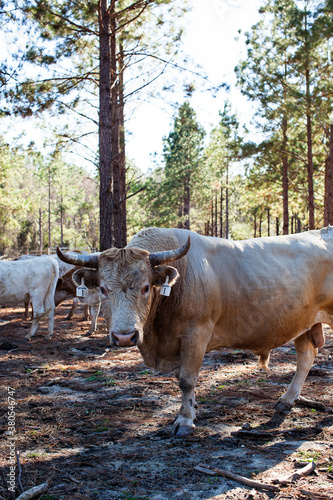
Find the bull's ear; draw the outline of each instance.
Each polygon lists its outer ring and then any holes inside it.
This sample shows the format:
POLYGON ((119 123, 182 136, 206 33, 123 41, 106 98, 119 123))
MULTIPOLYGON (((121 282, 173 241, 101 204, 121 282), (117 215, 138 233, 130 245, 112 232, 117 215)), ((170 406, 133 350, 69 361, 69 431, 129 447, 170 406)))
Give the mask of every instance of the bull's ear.
POLYGON ((100 283, 99 280, 99 275, 98 270, 94 269, 82 268, 75 271, 72 276, 73 281, 77 286, 81 285, 81 281, 82 277, 84 279, 84 283, 87 288, 91 288, 98 287, 100 283))
POLYGON ((167 275, 169 278, 169 286, 173 286, 176 282, 179 276, 180 276, 178 270, 175 268, 171 266, 158 266, 153 269, 153 285, 157 286, 161 286, 165 283, 167 275))

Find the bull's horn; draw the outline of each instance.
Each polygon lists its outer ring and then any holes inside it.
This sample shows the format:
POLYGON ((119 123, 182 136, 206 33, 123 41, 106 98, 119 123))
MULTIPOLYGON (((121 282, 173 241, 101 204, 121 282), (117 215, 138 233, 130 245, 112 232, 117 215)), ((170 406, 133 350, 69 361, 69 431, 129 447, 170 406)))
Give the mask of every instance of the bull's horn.
POLYGON ((98 254, 91 255, 87 254, 73 254, 63 253, 58 246, 56 250, 59 258, 63 261, 69 264, 76 266, 81 266, 89 268, 93 268, 98 269, 98 254))
POLYGON ((173 250, 164 251, 155 253, 151 253, 149 256, 150 263, 152 267, 168 262, 176 260, 186 255, 190 247, 190 235, 185 245, 177 249, 173 250))

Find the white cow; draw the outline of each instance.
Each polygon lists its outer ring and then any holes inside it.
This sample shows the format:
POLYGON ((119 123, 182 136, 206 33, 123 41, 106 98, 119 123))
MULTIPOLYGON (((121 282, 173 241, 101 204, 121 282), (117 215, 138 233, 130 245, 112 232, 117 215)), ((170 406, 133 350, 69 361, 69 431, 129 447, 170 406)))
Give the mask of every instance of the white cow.
MULTIPOLYGON (((54 259, 57 261, 59 268, 59 278, 56 289, 54 298, 56 308, 61 302, 73 299, 72 307, 66 318, 68 321, 72 318, 79 304, 84 305, 84 320, 91 320, 90 328, 86 335, 92 335, 97 329, 97 320, 101 306, 101 302, 99 289, 89 289, 87 297, 83 299, 76 298, 76 286, 72 280, 72 275, 74 270, 74 266, 64 262, 56 255, 45 256, 45 257, 54 259)), ((29 316, 29 310, 30 300, 28 297, 24 304, 25 308, 24 318, 27 320, 29 316)), ((37 255, 22 255, 16 260, 29 260, 39 258, 37 255)), ((69 255, 75 256, 82 253, 78 252, 68 252, 69 255)), ((32 311, 32 318, 33 316, 33 309, 32 311)))
POLYGON ((47 256, 36 259, 12 261, 0 261, 0 306, 16 306, 30 300, 33 308, 33 318, 31 327, 25 338, 30 339, 36 331, 41 318, 48 314, 48 331, 47 338, 50 339, 53 333, 55 304, 54 297, 59 274, 59 268, 56 260, 47 256))

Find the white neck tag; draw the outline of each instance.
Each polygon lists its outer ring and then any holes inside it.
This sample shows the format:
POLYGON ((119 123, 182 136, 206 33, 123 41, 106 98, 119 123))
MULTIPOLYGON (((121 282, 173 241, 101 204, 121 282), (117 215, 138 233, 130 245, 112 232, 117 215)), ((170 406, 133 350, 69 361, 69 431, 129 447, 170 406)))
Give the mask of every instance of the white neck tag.
POLYGON ((87 297, 88 292, 88 288, 84 285, 84 280, 85 279, 81 278, 81 285, 79 285, 76 289, 76 296, 79 297, 87 297))
POLYGON ((160 292, 160 294, 165 296, 169 296, 171 292, 171 288, 169 284, 168 285, 169 280, 169 276, 167 276, 166 279, 165 283, 162 286, 160 292))

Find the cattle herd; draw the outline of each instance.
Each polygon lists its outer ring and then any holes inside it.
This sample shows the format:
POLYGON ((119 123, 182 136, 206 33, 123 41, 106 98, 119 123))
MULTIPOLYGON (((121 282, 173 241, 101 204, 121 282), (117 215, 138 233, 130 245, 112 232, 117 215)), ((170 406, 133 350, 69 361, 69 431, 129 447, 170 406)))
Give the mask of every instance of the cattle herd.
POLYGON ((97 319, 101 306, 99 289, 93 288, 88 291, 87 297, 80 299, 76 296, 76 287, 72 279, 75 266, 65 263, 56 256, 35 256, 25 255, 14 261, 0 261, 0 306, 10 306, 25 305, 25 320, 29 315, 29 306, 32 306, 32 325, 25 338, 30 339, 34 334, 42 317, 48 315, 48 330, 47 339, 51 338, 53 333, 54 317, 55 308, 62 302, 73 299, 72 307, 67 319, 72 317, 79 302, 85 304, 85 313, 87 317, 87 309, 90 308, 91 324, 88 334, 92 334, 96 329, 97 319))
POLYGON ((57 256, 49 256, 19 259, 15 261, 0 261, 0 306, 12 306, 31 303, 33 314, 32 324, 26 338, 30 339, 34 334, 42 317, 48 316, 48 338, 52 337, 55 307, 65 300, 74 299, 73 308, 77 304, 76 287, 83 281, 89 292, 83 301, 92 308, 92 320, 89 334, 96 330, 96 322, 101 306, 111 342, 114 347, 138 347, 147 365, 165 371, 173 371, 178 380, 182 396, 181 407, 172 431, 178 438, 193 432, 196 406, 194 393, 196 381, 206 352, 222 348, 248 349, 258 355, 260 364, 267 368, 271 350, 294 340, 297 356, 297 366, 295 375, 287 391, 280 399, 276 408, 279 412, 289 410, 298 398, 317 351, 325 343, 321 323, 326 323, 333 328, 333 226, 325 229, 290 235, 235 241, 203 236, 183 229, 150 228, 140 231, 124 249, 113 248, 97 254, 64 253, 57 248, 57 256))

